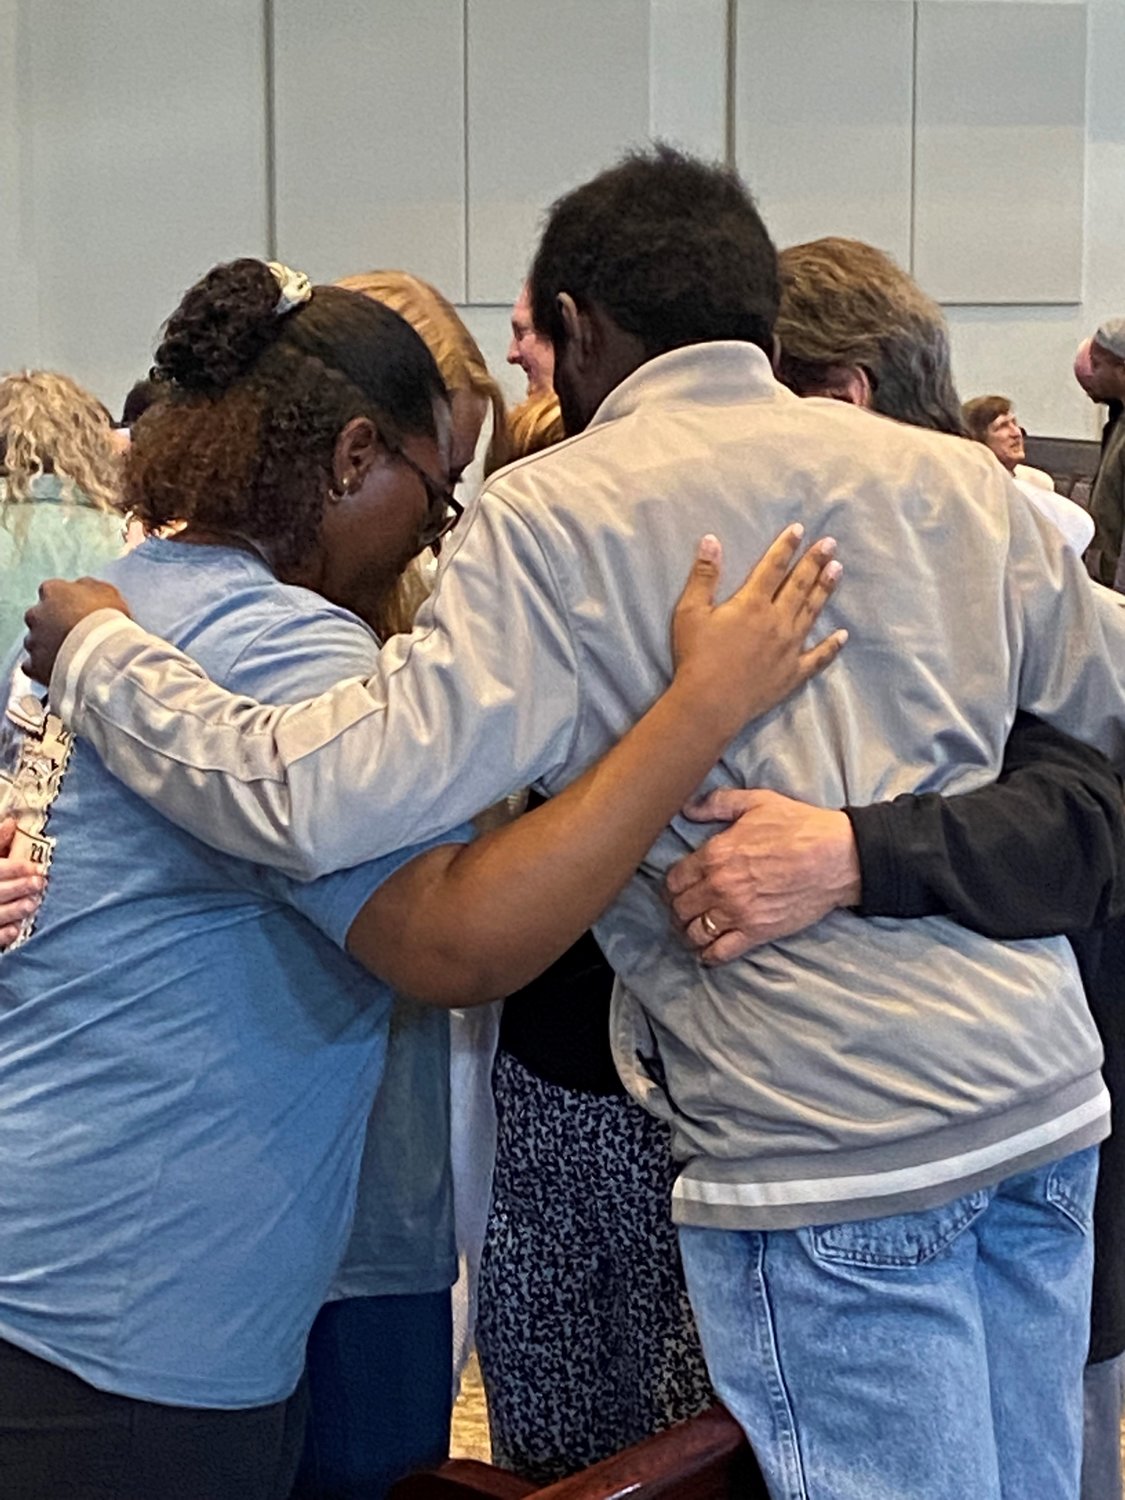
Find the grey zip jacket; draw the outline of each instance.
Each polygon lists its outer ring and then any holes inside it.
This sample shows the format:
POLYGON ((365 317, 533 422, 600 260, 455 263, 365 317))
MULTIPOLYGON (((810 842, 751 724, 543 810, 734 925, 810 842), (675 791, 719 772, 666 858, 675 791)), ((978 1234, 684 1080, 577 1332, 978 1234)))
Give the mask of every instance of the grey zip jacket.
MULTIPOLYGON (((308 878, 440 833, 527 783, 556 792, 592 763, 642 714, 670 679, 669 617, 702 533, 721 536, 731 589, 787 522, 838 538, 845 580, 826 612, 826 626, 847 625, 852 639, 831 669, 731 743, 708 784, 771 788, 824 806, 871 803, 906 791, 961 791, 994 780, 1017 705, 1125 760, 1125 615, 1120 598, 1089 583, 1080 565, 983 448, 828 401, 799 401, 775 382, 764 354, 748 344, 722 343, 684 348, 646 363, 608 396, 585 433, 496 475, 458 535, 413 635, 386 647, 377 673, 295 707, 264 707, 215 688, 189 660, 112 611, 94 615, 67 638, 51 684, 51 702, 129 785, 207 843, 308 878)), ((1100 1049, 1068 944, 1062 940, 997 943, 941 919, 861 921, 844 912, 723 968, 703 970, 672 934, 658 891, 665 869, 709 831, 681 822, 668 828, 598 933, 620 978, 613 1019, 615 1056, 629 1089, 672 1122, 680 1172, 673 1207, 680 1222, 741 1227, 789 1227, 925 1208, 1098 1141, 1109 1130, 1100 1049)))

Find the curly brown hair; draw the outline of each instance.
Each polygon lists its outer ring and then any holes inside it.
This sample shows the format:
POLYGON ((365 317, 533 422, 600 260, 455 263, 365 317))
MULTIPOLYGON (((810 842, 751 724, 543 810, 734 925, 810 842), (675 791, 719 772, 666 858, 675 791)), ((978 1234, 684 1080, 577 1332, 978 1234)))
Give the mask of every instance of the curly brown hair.
POLYGON ((263 543, 278 568, 294 567, 309 555, 320 531, 336 440, 343 427, 356 416, 370 417, 386 441, 395 445, 407 436, 437 437, 435 403, 448 399, 437 366, 422 340, 396 312, 359 294, 331 286, 316 286, 305 304, 278 314, 279 285, 263 261, 244 259, 217 266, 189 290, 167 324, 151 371, 169 395, 142 415, 135 427, 126 473, 126 500, 148 531, 182 520, 263 543))

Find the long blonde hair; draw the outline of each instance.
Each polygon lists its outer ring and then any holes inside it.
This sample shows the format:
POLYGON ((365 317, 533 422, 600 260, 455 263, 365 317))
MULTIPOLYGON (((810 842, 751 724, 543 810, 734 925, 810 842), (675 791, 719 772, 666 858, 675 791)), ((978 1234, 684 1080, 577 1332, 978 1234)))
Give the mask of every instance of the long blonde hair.
POLYGON ((0 379, 0 477, 4 478, 7 501, 25 501, 32 498, 34 481, 41 475, 56 475, 67 498, 82 499, 96 508, 109 511, 121 508, 120 462, 112 441, 112 424, 108 411, 96 398, 64 374, 28 370, 0 379))
POLYGON ((479 346, 451 303, 431 284, 402 270, 376 270, 345 277, 337 285, 364 294, 392 309, 409 322, 430 349, 450 394, 465 390, 486 400, 492 413, 492 431, 484 462, 485 477, 508 461, 507 433, 504 398, 496 381, 490 373, 479 346))
POLYGON ((529 397, 508 412, 508 428, 512 460, 530 456, 556 444, 565 437, 559 400, 554 391, 550 390, 529 397))

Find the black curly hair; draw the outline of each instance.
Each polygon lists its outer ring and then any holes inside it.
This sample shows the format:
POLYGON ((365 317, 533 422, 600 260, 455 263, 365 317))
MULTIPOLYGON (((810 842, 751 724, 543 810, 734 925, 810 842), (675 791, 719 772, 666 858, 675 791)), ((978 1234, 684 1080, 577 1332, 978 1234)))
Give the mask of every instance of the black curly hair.
POLYGON ((267 545, 278 567, 292 567, 307 557, 319 533, 336 439, 347 422, 359 415, 370 417, 386 441, 396 445, 408 436, 436 437, 435 403, 448 397, 437 366, 423 341, 400 315, 360 294, 331 286, 315 286, 308 301, 289 312, 278 314, 279 284, 264 261, 243 259, 217 266, 188 291, 166 326, 150 375, 168 395, 137 420, 126 470, 126 501, 148 530, 182 519, 218 530, 241 533, 267 545))
POLYGON ((770 351, 780 297, 776 250, 745 185, 734 172, 659 144, 650 151, 630 153, 618 164, 553 203, 529 276, 533 323, 562 351, 566 338, 556 300, 562 291, 570 294, 581 311, 598 304, 620 328, 639 338, 647 358, 690 344, 719 340, 748 341, 770 351))

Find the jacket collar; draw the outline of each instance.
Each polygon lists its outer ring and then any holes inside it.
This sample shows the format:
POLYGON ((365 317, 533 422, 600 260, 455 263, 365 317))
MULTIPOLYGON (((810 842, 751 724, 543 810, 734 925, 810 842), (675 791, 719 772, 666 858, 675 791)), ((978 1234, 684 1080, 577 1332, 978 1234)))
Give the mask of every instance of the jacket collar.
POLYGON ((621 418, 644 406, 738 405, 757 400, 794 400, 798 399, 776 380, 764 351, 752 344, 735 341, 716 341, 684 347, 656 357, 644 363, 606 396, 588 425, 588 429, 621 418))

